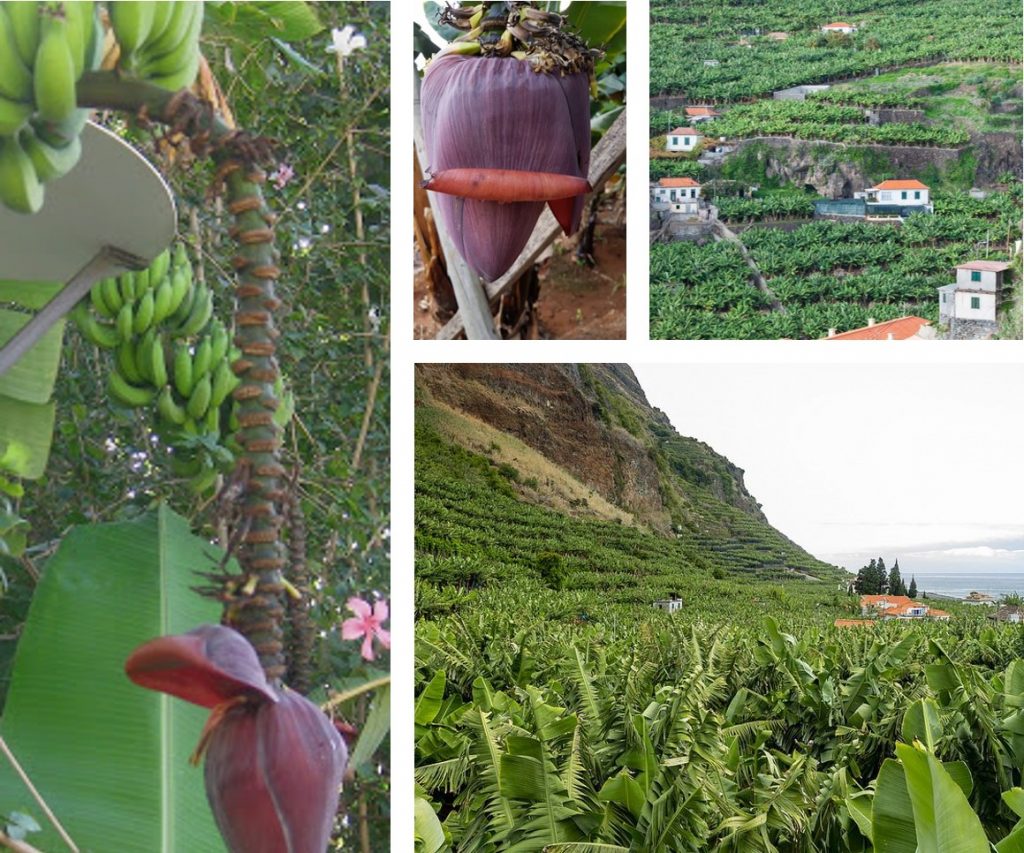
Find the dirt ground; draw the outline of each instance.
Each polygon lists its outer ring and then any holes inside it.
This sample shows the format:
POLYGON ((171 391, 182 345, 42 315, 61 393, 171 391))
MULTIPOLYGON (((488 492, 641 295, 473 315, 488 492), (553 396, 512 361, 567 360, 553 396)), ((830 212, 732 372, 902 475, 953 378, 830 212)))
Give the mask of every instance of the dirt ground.
MULTIPOLYGON (((591 268, 578 264, 575 260, 570 238, 559 239, 541 262, 540 275, 540 295, 536 307, 541 337, 547 339, 624 339, 626 335, 626 255, 625 226, 599 221, 595 236, 596 267, 591 268)), ((417 275, 414 296, 414 337, 418 339, 433 338, 443 325, 434 315, 432 302, 419 272, 421 262, 417 252, 417 275)))

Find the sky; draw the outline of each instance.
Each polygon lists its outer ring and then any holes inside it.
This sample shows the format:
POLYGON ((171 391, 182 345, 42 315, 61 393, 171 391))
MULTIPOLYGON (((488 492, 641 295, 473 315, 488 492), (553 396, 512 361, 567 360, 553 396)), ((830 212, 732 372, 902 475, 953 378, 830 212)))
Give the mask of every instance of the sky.
POLYGON ((983 573, 1024 571, 1024 369, 1019 364, 912 365, 763 364, 631 365, 652 405, 664 411, 680 434, 701 439, 745 471, 745 484, 773 525, 820 559, 855 571, 873 557, 898 558, 904 576, 917 572, 983 573))

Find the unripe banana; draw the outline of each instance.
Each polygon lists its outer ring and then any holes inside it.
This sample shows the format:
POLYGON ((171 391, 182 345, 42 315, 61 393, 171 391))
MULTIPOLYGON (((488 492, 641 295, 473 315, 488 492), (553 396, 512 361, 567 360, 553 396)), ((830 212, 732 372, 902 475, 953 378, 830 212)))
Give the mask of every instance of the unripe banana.
POLYGON ((116 320, 116 326, 121 339, 127 341, 133 337, 133 311, 131 303, 125 302, 121 307, 116 320))
POLYGON ((164 33, 176 5, 175 0, 168 0, 168 2, 158 2, 154 3, 153 17, 148 40, 151 43, 157 40, 164 33))
POLYGON ((112 396, 129 406, 134 407, 144 406, 151 402, 156 393, 156 388, 141 388, 128 383, 117 370, 111 370, 108 374, 108 389, 112 396))
POLYGON ((87 109, 75 109, 68 117, 61 121, 55 122, 44 121, 38 116, 32 116, 31 124, 36 134, 40 139, 54 147, 61 148, 68 146, 81 134, 91 112, 87 109))
POLYGON ((108 309, 112 317, 116 317, 119 313, 124 303, 118 285, 118 279, 114 277, 108 277, 101 282, 102 298, 108 309))
POLYGON ((151 287, 151 278, 149 268, 136 271, 134 277, 134 294, 136 299, 140 299, 151 287))
POLYGON ((196 334, 205 327, 212 315, 213 307, 213 294, 203 286, 202 293, 196 295, 196 299, 188 318, 179 328, 175 334, 181 337, 189 337, 196 334))
POLYGON ((211 398, 211 406, 219 407, 231 392, 240 382, 231 369, 227 360, 221 360, 213 374, 211 398))
POLYGON ((211 342, 211 364, 215 367, 225 359, 230 343, 228 332, 221 321, 215 319, 211 324, 208 332, 211 342))
POLYGON ((115 369, 119 371, 126 381, 134 385, 143 385, 146 381, 140 370, 135 347, 132 341, 127 340, 120 342, 116 352, 116 365, 115 369))
POLYGON ((80 140, 77 136, 70 144, 63 148, 57 148, 38 138, 32 128, 28 126, 22 130, 19 138, 24 149, 30 158, 40 181, 45 182, 64 176, 78 163, 82 149, 80 140))
POLYGON ((84 302, 80 302, 71 313, 72 318, 85 338, 94 344, 106 349, 114 349, 118 343, 118 335, 115 329, 111 326, 99 323, 86 306, 84 302))
MULTIPOLYGON (((171 288, 171 297, 167 315, 180 321, 177 315, 191 289, 190 281, 183 269, 179 268, 173 268, 168 277, 171 288)), ((184 310, 182 319, 187 316, 188 312, 184 310)))
POLYGON ((154 292, 154 308, 153 323, 158 324, 169 315, 173 289, 169 278, 165 276, 163 280, 154 292))
POLYGON ((170 268, 171 258, 169 249, 165 249, 155 257, 149 268, 149 283, 151 287, 157 287, 164 281, 170 268))
POLYGON ((205 435, 219 440, 220 434, 220 413, 218 407, 211 403, 205 415, 202 420, 202 425, 205 435))
POLYGON ((86 71, 96 70, 101 66, 104 53, 105 31, 99 15, 94 12, 92 16, 91 29, 91 35, 89 39, 86 51, 86 71))
POLYGON ((201 287, 193 286, 190 274, 184 269, 175 270, 175 276, 180 276, 179 282, 184 282, 185 288, 184 296, 176 311, 172 314, 172 322, 180 326, 187 320, 201 295, 201 287))
POLYGON ((134 57, 149 37, 155 13, 154 3, 143 0, 122 0, 107 4, 112 27, 121 51, 121 58, 118 63, 127 68, 133 67, 134 57))
POLYGON ((159 413, 164 420, 173 425, 180 426, 184 424, 186 419, 186 410, 174 400, 170 386, 165 386, 158 396, 157 403, 157 409, 159 413))
POLYGON ((135 283, 134 285, 135 272, 129 271, 118 276, 117 281, 122 303, 134 303, 136 298, 135 293, 135 283))
POLYGON ((103 298, 102 293, 102 289, 103 281, 95 283, 90 290, 90 300, 94 310, 100 315, 111 319, 116 316, 116 312, 110 310, 103 298))
POLYGON ((43 120, 57 122, 67 119, 76 109, 76 81, 75 64, 69 41, 66 18, 59 15, 46 16, 41 24, 42 32, 33 67, 33 83, 36 111, 43 120))
POLYGON ((22 60, 16 47, 13 27, 5 4, 0 4, 0 94, 14 101, 31 102, 33 93, 31 68, 22 60))
POLYGON ((176 348, 173 367, 174 383, 177 392, 183 399, 187 399, 191 396, 193 385, 192 357, 187 345, 179 344, 176 348))
POLYGON ((14 43, 20 58, 27 66, 31 67, 35 60, 39 40, 41 19, 39 13, 39 3, 26 0, 18 0, 18 2, 8 2, 2 3, 10 20, 14 43))
POLYGON ((152 291, 147 290, 138 303, 135 311, 133 327, 136 334, 141 334, 148 330, 152 324, 154 313, 154 301, 152 291))
POLYGON ((159 35, 155 35, 145 46, 143 52, 142 63, 154 58, 183 47, 184 40, 189 30, 195 10, 194 6, 203 4, 190 2, 186 0, 178 0, 172 4, 174 8, 170 12, 165 27, 159 35))
POLYGON ((211 357, 212 353, 212 347, 210 338, 206 335, 197 346, 193 358, 193 382, 197 381, 210 372, 212 361, 211 357))
POLYGON ((183 431, 186 435, 193 436, 198 436, 201 434, 199 426, 193 418, 187 415, 185 423, 183 426, 183 431))
POLYGON ((0 137, 0 201, 14 211, 29 214, 36 213, 43 206, 44 191, 31 160, 20 144, 16 137, 0 137))
POLYGON ((71 52, 75 73, 75 81, 81 76, 85 68, 89 45, 93 31, 93 5, 92 0, 65 0, 63 7, 67 23, 67 38, 71 52))
POLYGON ((31 104, 11 100, 0 95, 0 136, 13 136, 26 125, 33 112, 33 108, 31 104))
POLYGON ((189 261, 186 246, 184 242, 178 242, 175 246, 172 262, 172 268, 187 267, 191 268, 189 261))
POLYGON ((192 390, 192 393, 186 404, 186 410, 189 416, 198 421, 206 412, 209 406, 212 394, 212 383, 209 374, 207 374, 197 381, 192 390))
POLYGON ((168 380, 168 373, 166 365, 166 359, 163 338, 158 334, 155 339, 151 347, 150 354, 150 376, 153 383, 157 388, 167 386, 168 380))

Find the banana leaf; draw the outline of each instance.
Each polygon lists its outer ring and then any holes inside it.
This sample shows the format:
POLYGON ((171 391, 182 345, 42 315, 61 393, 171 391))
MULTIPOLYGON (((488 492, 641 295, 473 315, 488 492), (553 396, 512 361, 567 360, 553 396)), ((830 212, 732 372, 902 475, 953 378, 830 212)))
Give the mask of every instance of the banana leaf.
MULTIPOLYGON (((191 533, 185 520, 162 507, 129 522, 77 527, 66 536, 46 568, 31 605, 16 654, 12 679, 0 731, 48 804, 81 850, 129 853, 213 853, 224 850, 205 799, 202 771, 187 763, 207 716, 207 710, 133 685, 124 674, 124 660, 139 643, 158 635, 178 633, 218 618, 218 606, 189 590, 196 581, 195 572, 211 567, 213 547, 191 533)), ((66 849, 7 762, 0 758, 0 812, 22 811, 33 815, 44 829, 31 843, 47 851, 66 849)))

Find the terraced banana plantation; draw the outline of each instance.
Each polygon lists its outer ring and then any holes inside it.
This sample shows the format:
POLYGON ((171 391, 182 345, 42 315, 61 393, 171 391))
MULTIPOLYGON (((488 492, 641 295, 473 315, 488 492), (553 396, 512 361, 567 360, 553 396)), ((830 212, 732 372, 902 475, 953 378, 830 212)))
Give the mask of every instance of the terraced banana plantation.
MULTIPOLYGON (((416 834, 418 850, 697 851, 763 851, 1014 850, 1020 845, 1024 633, 1019 625, 995 624, 976 608, 956 607, 950 622, 836 628, 835 619, 860 616, 859 601, 847 592, 849 576, 815 559, 737 506, 742 501, 720 488, 726 469, 707 447, 668 430, 646 434, 652 423, 613 391, 597 398, 616 429, 629 423, 651 458, 667 462, 661 493, 684 489, 669 531, 656 531, 638 520, 600 519, 598 498, 561 507, 553 496, 561 475, 533 476, 532 458, 510 433, 466 432, 460 419, 433 397, 442 386, 418 391, 416 526, 416 834), (680 599, 678 613, 651 608, 654 599, 680 599)), ((472 393, 460 378, 445 377, 460 400, 472 393)))
MULTIPOLYGON (((388 520, 387 339, 389 10, 386 3, 18 2, 0 4, 0 214, 31 232, 33 222, 103 221, 139 175, 110 173, 103 196, 71 198, 59 185, 116 161, 95 152, 130 150, 175 201, 177 237, 147 257, 116 253, 113 273, 100 278, 0 377, 0 619, 5 626, 0 657, 0 846, 27 851, 59 849, 321 853, 329 847, 378 848, 388 836, 388 520)), ((85 256, 73 281, 0 280, 0 348, 49 312, 88 275, 85 256)), ((5 242, 0 253, 30 268, 30 250, 5 242)), ((80 241, 80 229, 52 235, 55 254, 80 241)), ((102 245, 118 247, 118 233, 101 234, 102 245)))

